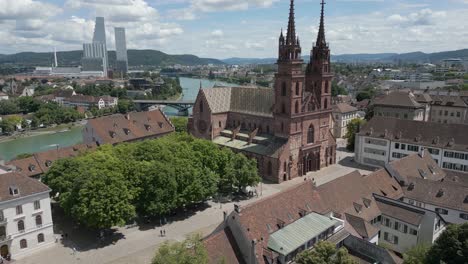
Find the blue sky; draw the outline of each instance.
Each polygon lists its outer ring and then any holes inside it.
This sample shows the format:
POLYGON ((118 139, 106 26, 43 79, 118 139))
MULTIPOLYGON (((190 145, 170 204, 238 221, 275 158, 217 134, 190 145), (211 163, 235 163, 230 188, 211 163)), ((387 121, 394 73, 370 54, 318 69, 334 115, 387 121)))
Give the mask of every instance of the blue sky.
MULTIPOLYGON (((59 50, 81 49, 81 43, 91 41, 95 16, 105 16, 106 22, 108 49, 114 49, 113 26, 124 26, 127 30, 128 47, 139 49, 157 49, 170 54, 194 54, 199 56, 219 58, 238 57, 275 57, 277 49, 277 38, 282 27, 286 29, 289 6, 289 0, 0 0, 0 22, 0 53, 14 53, 24 51, 51 51, 55 47, 59 50)), ((326 32, 333 54, 396 52, 411 52, 415 51, 432 52, 468 48, 468 19, 462 19, 468 17, 468 0, 445 0, 441 1, 429 0, 416 1, 404 0, 328 0, 326 7, 326 32)), ((302 44, 304 54, 308 53, 316 36, 320 11, 320 0, 296 0, 296 28, 302 44)))

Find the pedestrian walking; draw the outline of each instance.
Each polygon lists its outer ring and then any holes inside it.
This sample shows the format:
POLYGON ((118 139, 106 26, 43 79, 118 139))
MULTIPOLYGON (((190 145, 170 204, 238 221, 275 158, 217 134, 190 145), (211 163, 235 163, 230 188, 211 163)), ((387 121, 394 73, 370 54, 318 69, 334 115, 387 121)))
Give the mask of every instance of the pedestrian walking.
POLYGON ((163 232, 164 238, 166 235, 166 230, 164 228, 163 232))
POLYGON ((163 237, 163 230, 161 228, 160 232, 160 236, 163 237))
POLYGON ((76 254, 76 248, 74 247, 72 249, 74 257, 76 254))

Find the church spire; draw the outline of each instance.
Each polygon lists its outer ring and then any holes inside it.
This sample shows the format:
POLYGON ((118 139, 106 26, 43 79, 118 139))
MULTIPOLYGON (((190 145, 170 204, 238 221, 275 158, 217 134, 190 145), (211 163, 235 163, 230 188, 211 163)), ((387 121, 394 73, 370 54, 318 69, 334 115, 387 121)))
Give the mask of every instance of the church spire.
POLYGON ((321 14, 319 30, 317 40, 316 46, 326 46, 325 32, 324 23, 324 7, 326 3, 322 0, 321 5, 321 14))
POLYGON ((286 38, 286 43, 289 44, 296 44, 295 22, 294 13, 294 0, 291 0, 290 3, 290 11, 289 16, 287 33, 286 38))

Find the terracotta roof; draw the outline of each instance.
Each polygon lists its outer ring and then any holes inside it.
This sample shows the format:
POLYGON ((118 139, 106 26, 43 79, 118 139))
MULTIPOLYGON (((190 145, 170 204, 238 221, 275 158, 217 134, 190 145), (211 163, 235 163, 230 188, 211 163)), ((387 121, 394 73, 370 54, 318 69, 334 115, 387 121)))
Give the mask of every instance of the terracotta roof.
POLYGON ((377 138, 384 138, 390 140, 397 140, 404 143, 422 145, 429 147, 433 147, 450 149, 462 151, 468 151, 468 138, 466 135, 466 131, 468 131, 468 125, 462 124, 439 124, 435 125, 435 123, 383 117, 374 117, 361 128, 359 135, 377 138))
POLYGON ((80 102, 89 103, 98 103, 100 100, 101 99, 105 101, 106 102, 111 102, 115 100, 116 98, 108 96, 103 96, 97 97, 86 95, 76 94, 78 95, 75 95, 64 98, 64 101, 82 103, 80 102))
POLYGON ((438 95, 436 96, 434 96, 433 99, 432 105, 437 105, 455 107, 459 107, 466 108, 468 107, 467 103, 465 103, 460 96, 439 95, 438 95))
POLYGON ((346 103, 340 103, 333 106, 333 112, 346 113, 358 111, 358 109, 346 103))
POLYGON ((432 101, 432 99, 430 95, 426 93, 423 93, 419 94, 415 94, 415 98, 417 102, 422 103, 431 103, 432 101))
POLYGON ((381 98, 376 100, 374 103, 375 106, 386 106, 395 107, 416 108, 422 108, 423 106, 419 103, 416 100, 413 94, 405 92, 403 92, 395 91, 381 98))
POLYGON ((244 262, 241 255, 240 250, 237 244, 230 228, 227 227, 222 230, 208 237, 203 240, 204 245, 208 253, 208 264, 217 264, 221 263, 230 264, 243 264, 244 262))
POLYGON ((207 102, 213 114, 217 113, 234 112, 265 116, 272 116, 272 109, 274 102, 274 90, 269 88, 234 87, 222 87, 224 88, 201 89, 201 91, 207 102))
POLYGON ((444 180, 447 181, 452 182, 459 185, 466 187, 468 187, 468 173, 456 171, 448 170, 444 170, 446 176, 444 180))
POLYGON ((445 171, 442 170, 435 161, 427 150, 424 150, 423 155, 419 154, 413 154, 404 158, 390 162, 385 167, 390 174, 397 179, 398 182, 403 185, 407 185, 414 178, 418 178, 425 179, 433 181, 439 181, 443 179, 446 175, 445 171))
POLYGON ((468 187, 464 186, 445 180, 441 182, 428 181, 423 179, 413 178, 410 183, 404 190, 405 196, 406 198, 416 200, 427 204, 431 204, 442 207, 468 212, 468 191, 468 187))
POLYGON ((367 221, 359 217, 349 214, 345 214, 346 220, 361 237, 366 239, 374 237, 379 231, 379 229, 371 224, 367 221))
POLYGON ((39 181, 29 177, 24 176, 18 173, 12 172, 14 173, 9 173, 0 175, 0 202, 3 202, 15 199, 24 197, 38 193, 47 192, 51 190, 44 184, 39 181), (18 189, 18 194, 16 195, 11 194, 11 189, 18 189))
POLYGON ((414 207, 403 203, 402 202, 392 201, 375 196, 375 199, 379 208, 383 215, 385 215, 402 221, 416 226, 419 226, 425 212, 424 210, 415 209, 414 207))
POLYGON ((174 131, 174 128, 167 117, 159 109, 157 110, 144 112, 134 112, 127 115, 117 114, 88 120, 88 122, 85 128, 86 133, 91 133, 97 135, 102 140, 101 144, 113 144, 131 141, 153 137, 166 134, 174 131))
POLYGON ((11 165, 15 167, 17 173, 21 173, 20 174, 25 176, 32 177, 37 176, 43 173, 43 171, 39 164, 34 156, 28 158, 20 159, 13 160, 7 163, 7 165, 11 165))
POLYGON ((47 151, 41 152, 34 154, 34 156, 42 170, 44 174, 47 172, 55 161, 61 158, 74 157, 79 155, 83 153, 92 148, 93 147, 83 144, 73 146, 55 149, 52 149, 47 151))

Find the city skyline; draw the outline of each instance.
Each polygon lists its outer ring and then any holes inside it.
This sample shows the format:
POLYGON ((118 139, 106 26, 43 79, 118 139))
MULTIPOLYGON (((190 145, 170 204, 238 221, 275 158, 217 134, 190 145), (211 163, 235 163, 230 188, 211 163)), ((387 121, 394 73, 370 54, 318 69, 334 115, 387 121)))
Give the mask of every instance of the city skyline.
MULTIPOLYGON (((151 1, 138 0, 134 1, 126 0, 97 1, 25 0, 3 0, 7 5, 6 11, 0 11, 0 23, 4 26, 0 30, 0 54, 8 54, 26 51, 51 51, 55 46, 59 51, 80 49, 81 43, 87 42, 92 38, 95 16, 102 16, 106 19, 107 47, 115 47, 113 36, 113 27, 125 27, 128 32, 128 49, 155 49, 171 54, 192 54, 203 57, 223 58, 234 57, 274 57, 274 51, 277 47, 276 39, 286 15, 280 12, 287 6, 289 1, 279 0, 246 0, 240 1, 222 0, 215 3, 203 0, 151 1)), ((456 18, 468 16, 468 2, 464 0, 449 0, 450 4, 433 1, 421 1, 357 0, 352 1, 338 0, 329 0, 327 4, 327 29, 334 54, 395 52, 400 53, 417 51, 432 52, 466 48, 468 36, 464 31, 467 23, 456 18)), ((319 1, 303 0, 297 2, 297 20, 301 26, 296 30, 303 43, 311 43, 317 32, 319 1)))

